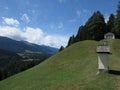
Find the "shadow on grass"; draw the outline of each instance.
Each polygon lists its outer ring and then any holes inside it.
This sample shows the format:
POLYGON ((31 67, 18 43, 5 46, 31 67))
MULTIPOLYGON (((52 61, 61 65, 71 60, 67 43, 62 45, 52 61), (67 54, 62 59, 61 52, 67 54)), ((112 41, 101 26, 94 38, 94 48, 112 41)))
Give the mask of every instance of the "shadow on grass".
POLYGON ((116 70, 109 70, 109 73, 115 75, 120 75, 120 71, 116 70))

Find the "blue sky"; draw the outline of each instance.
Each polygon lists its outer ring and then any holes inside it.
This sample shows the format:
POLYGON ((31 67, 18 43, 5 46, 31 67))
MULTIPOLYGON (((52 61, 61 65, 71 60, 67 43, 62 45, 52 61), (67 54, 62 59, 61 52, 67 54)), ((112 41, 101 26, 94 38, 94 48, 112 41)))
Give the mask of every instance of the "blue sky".
POLYGON ((85 23, 88 19, 93 13, 95 11, 99 10, 104 16, 106 21, 107 21, 110 14, 112 13, 116 14, 117 5, 119 0, 0 0, 0 36, 6 36, 16 40, 24 40, 34 43, 42 45, 46 45, 54 47, 59 47, 62 45, 66 45, 68 40, 71 35, 76 34, 80 25, 84 25, 85 23))

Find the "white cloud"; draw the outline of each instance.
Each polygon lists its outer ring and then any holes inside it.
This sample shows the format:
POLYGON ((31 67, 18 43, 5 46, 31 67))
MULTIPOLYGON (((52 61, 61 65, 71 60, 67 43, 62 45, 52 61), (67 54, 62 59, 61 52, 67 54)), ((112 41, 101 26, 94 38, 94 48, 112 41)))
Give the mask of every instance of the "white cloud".
MULTIPOLYGON (((3 17, 2 16, 4 25, 0 25, 0 36, 3 36, 8 37, 12 39, 20 41, 22 40, 37 44, 41 45, 45 45, 54 47, 58 47, 58 49, 61 45, 66 46, 68 38, 67 37, 59 36, 51 35, 47 34, 44 32, 43 31, 43 30, 39 28, 25 27, 23 30, 18 27, 15 26, 17 26, 21 23, 18 22, 18 20, 11 18, 7 18, 3 17)), ((28 23, 30 21, 28 16, 26 15, 28 14, 23 14, 22 19, 27 20, 28 23)), ((61 22, 59 23, 58 24, 56 29, 58 29, 58 30, 63 28, 63 23, 61 22)))
POLYGON ((11 18, 2 17, 3 21, 3 23, 8 25, 17 26, 20 24, 18 20, 11 18))
POLYGON ((55 36, 51 36, 49 35, 45 37, 45 42, 44 43, 49 46, 58 47, 60 48, 61 45, 66 46, 67 44, 68 38, 67 37, 55 36))
POLYGON ((28 23, 30 22, 30 20, 27 14, 25 13, 24 13, 21 18, 21 20, 22 20, 28 23))
POLYGON ((20 29, 16 27, 8 26, 0 26, 0 36, 3 36, 11 38, 17 40, 23 40, 33 43, 41 45, 46 45, 54 47, 58 47, 58 48, 62 45, 64 46, 68 43, 66 43, 68 39, 68 38, 60 36, 46 35, 43 31, 43 30, 39 28, 35 28, 29 27, 24 28, 24 31, 23 31, 20 29))

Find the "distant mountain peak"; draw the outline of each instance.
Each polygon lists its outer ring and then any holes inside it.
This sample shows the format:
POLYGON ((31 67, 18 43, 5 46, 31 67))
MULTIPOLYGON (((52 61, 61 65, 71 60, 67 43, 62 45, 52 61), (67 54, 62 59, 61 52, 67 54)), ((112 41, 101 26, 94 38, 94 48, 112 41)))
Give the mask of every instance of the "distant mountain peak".
POLYGON ((11 39, 7 37, 0 36, 0 49, 1 49, 13 52, 18 53, 25 52, 25 50, 27 50, 35 52, 41 52, 47 54, 54 54, 58 52, 58 49, 56 48, 51 47, 43 45, 39 45, 27 42, 28 41, 18 41, 11 39))

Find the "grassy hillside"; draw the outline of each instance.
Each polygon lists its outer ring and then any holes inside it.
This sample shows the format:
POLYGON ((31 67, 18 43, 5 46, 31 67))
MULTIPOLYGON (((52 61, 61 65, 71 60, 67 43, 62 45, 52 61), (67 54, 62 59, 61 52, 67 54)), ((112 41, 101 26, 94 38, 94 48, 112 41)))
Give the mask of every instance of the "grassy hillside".
POLYGON ((109 56, 109 62, 111 73, 112 74, 97 75, 97 55, 95 51, 97 45, 103 42, 104 41, 99 42, 93 41, 85 41, 79 42, 69 47, 56 55, 52 57, 40 64, 26 71, 11 77, 7 79, 0 82, 0 90, 120 90, 120 40, 113 40, 109 41, 109 43, 111 46, 111 50, 112 54, 110 55, 109 56))

